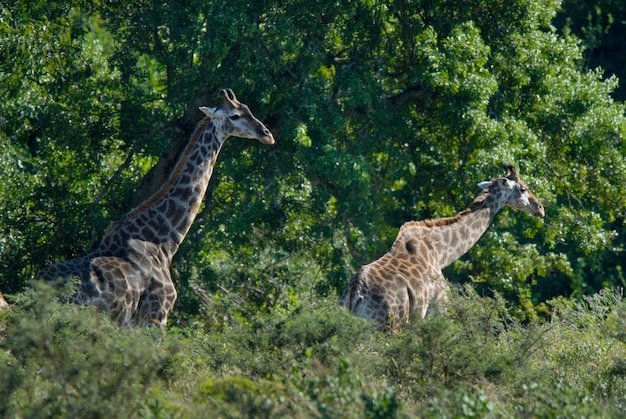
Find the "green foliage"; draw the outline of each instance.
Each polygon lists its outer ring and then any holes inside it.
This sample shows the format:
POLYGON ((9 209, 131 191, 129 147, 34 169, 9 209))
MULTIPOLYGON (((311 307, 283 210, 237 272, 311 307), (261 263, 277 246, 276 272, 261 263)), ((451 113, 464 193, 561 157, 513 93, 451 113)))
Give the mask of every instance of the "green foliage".
POLYGON ((22 295, 16 302, 15 313, 10 314, 1 345, 6 352, 0 370, 4 387, 2 394, 2 416, 36 417, 128 417, 141 409, 149 389, 157 378, 161 368, 177 349, 166 343, 159 345, 159 333, 151 334, 139 331, 121 331, 107 318, 92 308, 64 305, 54 301, 55 293, 51 288, 42 286, 40 290, 22 295))
MULTIPOLYGON (((624 78, 624 42, 626 19, 626 6, 620 0, 603 0, 599 1, 593 0, 564 0, 560 11, 555 20, 555 25, 567 34, 572 33, 579 37, 585 46, 584 56, 585 64, 588 68, 602 67, 609 75, 613 74, 620 78, 624 78)), ((625 100, 626 88, 622 83, 616 90, 613 95, 617 100, 625 100)))
POLYGON ((40 293, 11 299, 15 312, 1 314, 4 351, 1 360, 3 413, 17 415, 99 415, 88 406, 92 403, 114 416, 197 416, 208 409, 225 415, 355 416, 540 416, 558 412, 606 417, 624 408, 624 306, 610 290, 624 285, 624 209, 626 205, 625 112, 621 76, 624 5, 616 1, 586 2, 525 0, 504 1, 269 1, 258 3, 188 1, 64 2, 14 0, 0 5, 0 259, 0 288, 5 295, 23 291, 36 272, 51 261, 84 255, 97 244, 107 225, 160 185, 199 118, 197 107, 218 105, 217 88, 230 87, 274 133, 278 145, 268 148, 233 138, 225 144, 200 213, 175 260, 173 271, 179 293, 170 330, 157 338, 150 332, 117 330, 90 309, 60 306, 40 293), (359 267, 386 252, 404 221, 452 215, 467 206, 479 191, 472 185, 498 175, 503 161, 513 161, 547 210, 544 221, 506 209, 469 254, 446 270, 452 283, 468 284, 494 299, 485 301, 468 291, 456 297, 447 316, 414 321, 404 334, 384 337, 367 332, 367 325, 335 307, 337 295, 359 267))
POLYGON ((373 332, 373 325, 349 314, 332 301, 299 307, 287 313, 260 314, 246 321, 233 319, 218 328, 209 323, 163 331, 118 329, 105 315, 89 308, 59 304, 50 288, 44 287, 12 298, 12 312, 0 312, 0 379, 0 412, 3 416, 176 417, 199 417, 210 411, 214 417, 320 417, 375 418, 390 417, 561 416, 617 417, 626 408, 626 339, 623 335, 626 311, 621 292, 605 290, 576 304, 561 298, 550 302, 554 313, 550 321, 530 320, 524 325, 513 318, 504 299, 479 297, 471 287, 454 291, 445 315, 415 320, 400 334, 373 332))
POLYGON ((273 382, 255 381, 238 377, 226 377, 216 380, 211 380, 204 383, 198 391, 197 399, 202 403, 207 400, 213 414, 218 416, 235 418, 242 417, 255 417, 268 418, 289 413, 287 409, 281 407, 281 401, 284 397, 284 389, 278 384, 273 382))
POLYGON ((54 259, 82 253, 94 238, 95 230, 102 230, 116 208, 109 205, 95 211, 109 187, 106 180, 119 168, 125 154, 120 139, 119 103, 124 94, 119 83, 119 74, 109 61, 114 44, 111 34, 104 29, 101 20, 80 7, 79 3, 46 9, 47 2, 40 2, 36 8, 16 2, 15 7, 2 6, 0 25, 2 63, 0 69, 0 82, 6 95, 0 106, 3 117, 0 132, 2 147, 3 185, 0 197, 2 231, 0 261, 4 272, 1 282, 5 291, 17 291, 44 264, 54 259))

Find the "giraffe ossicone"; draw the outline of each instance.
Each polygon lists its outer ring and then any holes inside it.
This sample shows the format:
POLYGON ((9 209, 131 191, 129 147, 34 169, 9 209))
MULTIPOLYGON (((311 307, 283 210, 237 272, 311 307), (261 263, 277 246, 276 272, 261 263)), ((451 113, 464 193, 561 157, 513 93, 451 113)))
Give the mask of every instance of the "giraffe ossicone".
POLYGON ((398 330, 407 319, 415 313, 423 317, 437 309, 437 305, 447 302, 449 286, 443 274, 442 269, 461 257, 476 243, 486 230, 497 213, 503 206, 509 206, 542 218, 545 216, 544 208, 521 179, 512 164, 504 164, 506 175, 477 185, 483 190, 468 208, 453 217, 421 221, 409 221, 401 227, 390 250, 380 258, 363 266, 352 278, 338 302, 356 315, 372 320, 383 330, 398 330))
POLYGON ((36 279, 52 281, 80 280, 76 292, 69 301, 80 304, 92 304, 107 313, 123 327, 156 325, 164 328, 177 297, 176 289, 170 275, 170 265, 175 254, 197 215, 208 186, 218 155, 225 140, 231 136, 257 140, 264 144, 274 144, 274 138, 271 132, 256 118, 245 104, 239 102, 231 89, 223 89, 219 92, 225 100, 219 108, 199 108, 207 116, 201 120, 168 179, 157 192, 109 226, 98 248, 93 252, 81 258, 54 263, 37 274, 36 279))

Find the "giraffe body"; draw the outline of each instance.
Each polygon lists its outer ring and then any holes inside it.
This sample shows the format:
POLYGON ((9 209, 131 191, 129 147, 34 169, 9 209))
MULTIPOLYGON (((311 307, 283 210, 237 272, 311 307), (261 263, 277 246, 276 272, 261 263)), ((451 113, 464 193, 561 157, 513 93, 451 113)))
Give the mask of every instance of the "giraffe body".
POLYGON ((4 298, 1 292, 0 293, 0 310, 4 310, 4 309, 9 307, 9 305, 5 299, 4 298))
POLYGON ((274 138, 270 132, 250 111, 246 105, 238 102, 232 90, 226 88, 220 92, 224 97, 224 104, 219 108, 199 108, 207 115, 199 124, 168 180, 159 190, 136 208, 111 224, 97 249, 92 253, 79 259, 57 262, 39 273, 36 278, 51 281, 75 278, 81 280, 78 289, 69 301, 80 304, 92 304, 105 311, 122 326, 165 326, 170 312, 178 296, 169 272, 173 257, 196 217, 210 180, 217 157, 225 140, 231 136, 258 140, 265 144, 274 144, 274 138))
POLYGON ((506 176, 478 184, 484 190, 467 209, 452 217, 433 220, 407 222, 401 228, 390 250, 379 259, 363 266, 352 278, 340 299, 340 303, 356 315, 372 320, 385 330, 397 330, 414 312, 423 317, 438 310, 437 306, 447 301, 449 286, 441 270, 464 255, 478 240, 486 230, 497 213, 504 206, 510 206, 540 217, 544 217, 544 209, 518 175, 513 166, 506 164, 506 176))

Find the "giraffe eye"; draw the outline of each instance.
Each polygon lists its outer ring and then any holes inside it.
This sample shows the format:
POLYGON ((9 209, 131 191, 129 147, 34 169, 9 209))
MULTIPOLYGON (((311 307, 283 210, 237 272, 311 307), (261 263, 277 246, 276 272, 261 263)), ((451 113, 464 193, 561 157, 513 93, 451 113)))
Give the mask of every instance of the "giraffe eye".
POLYGON ((522 187, 521 186, 520 191, 523 193, 527 192, 528 189, 526 187, 522 187))
POLYGON ((230 118, 228 119, 235 120, 236 120, 240 118, 240 115, 233 115, 228 117, 230 118))

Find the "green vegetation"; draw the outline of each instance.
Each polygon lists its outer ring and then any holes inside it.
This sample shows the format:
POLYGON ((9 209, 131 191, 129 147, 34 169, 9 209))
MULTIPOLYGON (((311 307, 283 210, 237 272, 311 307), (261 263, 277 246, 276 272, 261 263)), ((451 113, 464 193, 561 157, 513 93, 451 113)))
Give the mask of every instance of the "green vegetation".
POLYGON ((289 313, 258 314, 217 327, 199 323, 185 328, 170 327, 167 331, 118 329, 105 316, 89 308, 58 304, 46 288, 17 300, 12 313, 1 313, 6 328, 1 345, 0 374, 3 384, 0 400, 0 415, 12 417, 204 417, 208 411, 215 417, 556 417, 618 417, 626 407, 626 308, 619 292, 603 291, 576 304, 561 299, 550 302, 555 314, 547 321, 533 321, 523 325, 510 316, 503 298, 484 298, 468 288, 456 291, 448 315, 414 320, 402 334, 392 335, 371 332, 371 325, 336 306, 334 299, 317 299, 315 304, 305 303, 289 313))
POLYGON ((273 0, 255 2, 179 1, 8 1, 0 5, 0 288, 14 308, 0 315, 0 417, 198 417, 209 411, 232 417, 543 416, 617 416, 626 409, 626 308, 623 302, 626 187, 624 57, 626 10, 622 1, 518 0, 385 1, 273 0), (225 144, 200 214, 175 259, 174 275, 179 294, 167 331, 119 330, 91 308, 59 305, 49 289, 29 286, 35 273, 50 262, 83 255, 97 245, 107 225, 159 187, 201 116, 197 107, 217 105, 221 87, 230 87, 274 133, 278 145, 268 148, 233 138, 225 144), (502 161, 513 161, 547 211, 543 221, 506 209, 470 253, 445 271, 457 289, 447 316, 415 321, 400 335, 380 335, 336 306, 337 296, 357 268, 386 252, 403 221, 452 215, 469 204, 479 190, 472 185, 500 174, 502 161))

